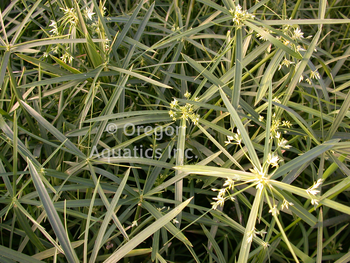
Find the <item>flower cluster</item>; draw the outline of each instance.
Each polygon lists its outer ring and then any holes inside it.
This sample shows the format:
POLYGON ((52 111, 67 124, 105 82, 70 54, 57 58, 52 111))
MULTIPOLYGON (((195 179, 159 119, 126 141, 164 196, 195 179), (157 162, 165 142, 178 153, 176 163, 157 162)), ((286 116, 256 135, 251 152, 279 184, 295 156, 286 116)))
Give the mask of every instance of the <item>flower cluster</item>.
MULTIPOLYGON (((63 53, 64 54, 60 57, 62 61, 63 60, 65 63, 69 62, 67 63, 71 63, 74 58, 71 54, 66 51, 67 52, 63 53)), ((70 49, 69 48, 68 46, 66 50, 70 49)))
MULTIPOLYGON (((78 14, 76 8, 60 7, 64 14, 59 20, 52 20, 49 26, 49 30, 50 36, 55 38, 59 36, 66 36, 66 38, 72 38, 76 34, 78 26, 80 28, 78 14)), ((100 27, 101 27, 97 17, 91 8, 86 8, 82 10, 82 12, 85 21, 84 22, 88 31, 92 38, 98 38, 107 40, 100 44, 102 49, 107 50, 109 47, 109 40, 105 36, 104 32, 101 32, 100 27)), ((75 49, 74 44, 68 44, 64 44, 52 45, 49 50, 46 50, 43 55, 43 57, 48 57, 50 53, 53 54, 60 54, 60 59, 65 63, 71 63, 74 58, 72 52, 75 49)), ((105 7, 101 12, 103 15, 104 13, 105 7)), ((80 61, 84 62, 83 60, 80 61)))
POLYGON ((282 29, 283 34, 284 32, 285 37, 279 36, 275 37, 280 40, 281 40, 283 44, 290 47, 295 51, 297 52, 301 50, 305 50, 298 44, 298 41, 302 40, 304 37, 304 33, 303 33, 298 25, 292 25, 294 26, 288 25, 284 25, 282 29), (292 43, 289 39, 293 40, 292 43))
POLYGON ((307 194, 311 197, 311 204, 316 205, 318 205, 318 200, 316 196, 320 191, 318 189, 323 182, 323 179, 318 179, 315 183, 314 181, 314 185, 310 187, 306 190, 307 194))
POLYGON ((240 27, 241 26, 242 26, 244 21, 248 19, 252 19, 255 17, 254 15, 249 13, 245 10, 243 11, 241 6, 239 5, 238 5, 234 8, 236 9, 231 9, 230 12, 231 13, 233 17, 233 21, 235 24, 236 25, 240 27))
POLYGON ((240 145, 242 141, 242 137, 240 133, 239 129, 237 129, 237 133, 234 134, 234 136, 227 136, 227 141, 225 141, 225 143, 226 145, 231 144, 236 144, 240 145))
POLYGON ((277 155, 274 153, 271 154, 271 153, 268 154, 267 163, 273 167, 277 167, 278 165, 279 159, 278 155, 277 155))
POLYGON ((289 209, 289 206, 293 206, 294 204, 292 202, 288 202, 285 198, 283 201, 283 203, 281 207, 282 211, 284 208, 289 209))
MULTIPOLYGON (((168 112, 171 118, 175 121, 178 119, 183 119, 187 120, 190 119, 194 125, 198 125, 199 119, 200 118, 199 114, 194 113, 194 108, 192 104, 188 103, 187 102, 184 106, 180 106, 178 101, 175 97, 174 99, 170 104, 170 108, 172 109, 168 112)), ((188 99, 192 95, 188 92, 187 92, 183 95, 188 99)), ((195 101, 197 100, 196 98, 195 101)))
MULTIPOLYGON (((298 25, 292 25, 294 26, 288 25, 284 25, 281 29, 285 36, 286 37, 284 37, 280 35, 275 36, 278 40, 282 41, 283 44, 289 46, 295 50, 296 51, 302 50, 301 46, 296 43, 304 38, 304 33, 303 33, 298 25), (290 40, 290 39, 294 41, 293 44, 290 40)), ((266 41, 267 41, 265 34, 257 33, 256 36, 260 39, 266 41)), ((263 28, 262 28, 263 31, 268 34, 272 34, 275 32, 269 29, 263 28)))
POLYGON ((341 253, 342 249, 343 251, 342 244, 335 240, 336 239, 331 239, 333 240, 325 247, 326 253, 331 254, 329 255, 337 254, 341 253))
POLYGON ((84 16, 87 20, 91 20, 92 21, 93 19, 93 15, 96 13, 92 12, 93 11, 89 8, 86 8, 83 12, 84 16))
MULTIPOLYGON (((264 230, 256 231, 258 230, 254 229, 248 232, 247 240, 247 243, 251 243, 252 242, 254 237, 258 237, 256 236, 259 235, 263 237, 264 237, 265 233, 266 234, 268 233, 264 230)), ((269 244, 265 242, 264 241, 263 247, 264 245, 264 248, 269 246, 269 244)))
MULTIPOLYGON (((281 33, 277 34, 275 30, 265 28, 261 28, 262 31, 256 33, 256 36, 263 41, 267 41, 268 39, 267 35, 273 36, 294 51, 298 53, 306 51, 301 45, 306 43, 300 41, 304 40, 304 34, 298 25, 287 25, 289 24, 281 26, 283 27, 280 30, 281 33)), ((301 61, 299 61, 295 58, 292 59, 295 61, 292 61, 291 57, 286 53, 282 61, 278 66, 278 70, 280 70, 284 67, 289 68, 290 65, 295 64, 295 69, 297 69, 301 61)), ((320 79, 320 74, 315 70, 310 70, 310 75, 305 78, 305 80, 309 85, 312 85, 312 79, 320 79)), ((304 81, 304 77, 302 74, 299 79, 299 83, 304 81)), ((313 37, 310 35, 305 38, 306 39, 313 37)), ((268 47, 270 53, 270 49, 271 51, 271 46, 268 47)))
MULTIPOLYGON (((283 30, 284 34, 294 41, 290 42, 287 38, 288 37, 284 38, 278 35, 276 38, 281 40, 286 46, 288 46, 296 52, 303 51, 305 51, 305 49, 301 47, 298 43, 298 41, 300 41, 304 38, 304 34, 301 30, 298 25, 293 26, 289 25, 284 25, 283 30)), ((320 79, 320 74, 316 71, 318 70, 311 70, 309 75, 305 80, 310 86, 312 84, 311 80, 314 79, 320 79)), ((286 56, 285 57, 279 66, 279 70, 284 66, 288 68, 290 65, 295 63, 295 62, 288 60, 286 56)), ((304 79, 304 77, 302 74, 299 79, 299 82, 302 82, 304 79)), ((305 38, 310 38, 313 36, 309 36, 305 38)), ((298 65, 296 65, 297 69, 298 65)), ((300 63, 299 61, 298 64, 300 63)))
POLYGON ((74 8, 60 8, 64 13, 63 21, 66 23, 71 23, 69 24, 76 25, 78 22, 78 16, 74 8))
MULTIPOLYGON (((279 34, 274 37, 279 40, 285 45, 289 47, 295 51, 295 52, 304 51, 306 50, 300 45, 299 45, 298 41, 301 41, 304 37, 304 33, 303 33, 298 25, 284 25, 282 29, 283 34, 282 36, 279 34)), ((278 68, 278 70, 281 70, 284 66, 287 68, 292 64, 293 64, 297 63, 295 61, 291 61, 287 54, 285 56, 278 68)), ((269 29, 262 28, 262 30, 266 33, 257 33, 256 36, 260 39, 266 41, 269 39, 265 36, 268 34, 272 35, 275 32, 269 29)), ((303 79, 302 77, 300 81, 304 80, 303 79)))
POLYGON ((320 79, 320 75, 317 70, 312 71, 311 69, 310 74, 308 78, 307 77, 305 81, 310 85, 312 85, 312 79, 316 79, 316 80, 320 79))
POLYGON ((286 66, 287 68, 292 64, 293 64, 295 63, 291 61, 286 58, 284 58, 284 59, 281 64, 280 64, 278 69, 280 70, 282 67, 282 66, 286 66))
POLYGON ((269 210, 269 214, 270 212, 273 216, 277 216, 279 213, 279 211, 276 205, 275 205, 269 210))
MULTIPOLYGON (((278 205, 274 205, 269 211, 270 214, 272 214, 272 216, 276 216, 279 215, 280 211, 278 207, 276 206, 278 205)), ((281 206, 281 210, 285 209, 289 209, 289 206, 291 206, 295 205, 291 202, 289 202, 285 199, 283 199, 283 202, 281 206)))
MULTIPOLYGON (((271 139, 276 138, 278 143, 278 146, 282 148, 287 149, 291 147, 290 145, 287 145, 288 141, 283 138, 280 131, 279 132, 280 127, 289 128, 293 127, 291 126, 293 125, 289 122, 291 121, 284 121, 286 120, 281 121, 281 120, 276 118, 276 114, 274 113, 272 117, 272 122, 270 130, 270 137, 271 139)), ((276 99, 273 100, 276 101, 276 99)), ((281 103, 278 101, 277 101, 277 102, 281 103)))
POLYGON ((298 26, 296 29, 295 28, 292 35, 292 39, 295 40, 301 40, 303 38, 303 34, 304 34, 300 29, 298 26))
POLYGON ((218 193, 217 197, 214 197, 213 200, 216 201, 211 203, 212 207, 212 209, 216 210, 218 206, 223 206, 227 197, 226 198, 226 193, 228 193, 229 194, 228 199, 229 197, 231 201, 234 201, 235 199, 232 195, 231 197, 230 190, 234 190, 234 180, 231 178, 227 178, 227 179, 224 184, 224 188, 218 189, 213 188, 212 190, 215 191, 219 192, 218 193))
POLYGON ((57 24, 57 22, 53 20, 51 20, 51 24, 48 26, 53 28, 48 32, 51 32, 53 36, 55 36, 59 35, 57 24))
POLYGON ((274 33, 272 32, 274 31, 263 28, 262 31, 263 29, 264 33, 257 33, 256 36, 261 40, 266 41, 269 39, 265 36, 268 34, 274 33))
MULTIPOLYGON (((57 21, 51 19, 51 24, 48 26, 52 29, 48 32, 50 32, 52 37, 55 37, 64 35, 68 38, 78 23, 78 16, 75 9, 66 7, 67 8, 60 8, 64 14, 61 19, 57 21)), ((65 63, 71 63, 74 58, 69 50, 71 50, 71 45, 67 44, 56 45, 52 46, 50 51, 54 54, 62 53, 60 59, 65 63)), ((49 52, 45 52, 43 56, 48 58, 49 52)))
POLYGON ((261 190, 267 185, 269 185, 269 177, 266 170, 259 170, 258 168, 254 167, 253 169, 249 169, 251 173, 252 172, 255 176, 255 179, 251 180, 253 181, 257 181, 256 188, 261 190))
MULTIPOLYGON (((60 59, 66 63, 70 63, 72 62, 74 58, 70 52, 69 53, 70 46, 67 44, 63 44, 65 45, 55 45, 51 47, 51 52, 54 54, 58 54, 60 50, 60 46, 61 46, 62 52, 60 59)), ((48 26, 52 29, 48 31, 50 32, 52 37, 56 37, 61 35, 59 34, 62 34, 61 30, 58 26, 57 22, 53 20, 51 20, 51 24, 48 26)), ((49 55, 49 52, 44 52, 43 56, 46 57, 50 56, 49 55)))

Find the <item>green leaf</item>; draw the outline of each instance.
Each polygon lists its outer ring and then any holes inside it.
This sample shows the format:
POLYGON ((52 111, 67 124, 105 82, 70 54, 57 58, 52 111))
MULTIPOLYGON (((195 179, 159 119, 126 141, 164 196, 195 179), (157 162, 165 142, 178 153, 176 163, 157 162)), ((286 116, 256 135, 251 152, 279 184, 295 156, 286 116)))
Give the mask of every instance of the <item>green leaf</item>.
MULTIPOLYGON (((107 209, 109 212, 110 210, 110 203, 105 194, 101 184, 98 184, 98 181, 99 182, 95 173, 95 170, 90 162, 88 164, 88 168, 92 176, 92 178, 98 190, 98 192, 102 200, 104 205, 107 209)), ((129 238, 124 228, 119 220, 116 215, 117 214, 111 213, 110 214, 115 224, 118 228, 125 238, 127 240, 129 240, 129 238)), ((122 190, 124 188, 123 186, 122 190)), ((115 192, 115 191, 116 190, 112 191, 115 192)), ((114 210, 114 209, 115 208, 111 209, 114 210)))
POLYGON ((242 32, 242 28, 238 28, 236 31, 235 48, 235 73, 234 84, 232 94, 232 106, 237 109, 239 104, 240 96, 242 81, 242 71, 243 53, 242 48, 243 48, 242 44, 243 40, 242 32))
POLYGON ((105 234, 105 233, 113 214, 115 214, 115 210, 123 190, 129 177, 130 172, 130 168, 129 168, 124 176, 124 177, 115 194, 108 208, 103 221, 99 229, 99 231, 96 239, 94 245, 89 262, 96 262, 96 258, 99 251, 102 245, 102 240, 105 234))
POLYGON ((69 72, 66 71, 61 69, 60 67, 54 66, 51 64, 29 56, 23 54, 17 53, 15 55, 19 57, 19 58, 28 62, 38 67, 39 67, 39 65, 46 71, 48 71, 55 74, 57 76, 63 75, 67 75, 69 72))
MULTIPOLYGON (((36 254, 31 257, 38 260, 48 259, 47 258, 53 257, 56 253, 58 254, 62 253, 55 248, 51 248, 36 254)), ((80 246, 84 243, 84 240, 80 240, 71 243, 73 248, 76 248, 80 246)))
POLYGON ((201 125, 198 125, 198 127, 203 133, 205 135, 219 148, 219 150, 223 152, 232 162, 233 163, 243 171, 244 171, 244 168, 238 163, 236 159, 234 159, 220 143, 215 140, 215 138, 208 133, 201 125))
POLYGON ((124 38, 129 30, 131 26, 134 22, 137 16, 143 5, 143 4, 142 0, 137 6, 133 12, 129 19, 125 25, 122 31, 122 32, 119 33, 116 41, 113 47, 116 51, 120 45, 124 39, 124 38))
POLYGON ((6 72, 6 70, 9 60, 11 53, 8 51, 6 51, 3 56, 2 59, 0 69, 0 87, 2 87, 6 72))
POLYGON ((45 247, 39 239, 37 235, 35 235, 28 222, 24 215, 22 214, 18 207, 15 206, 14 209, 16 216, 21 227, 29 238, 32 243, 41 251, 47 250, 46 249, 45 247))
POLYGON ((350 105, 350 92, 348 92, 344 101, 342 104, 338 114, 337 115, 335 119, 332 123, 329 131, 327 135, 326 140, 332 138, 340 125, 343 119, 347 113, 350 105))
POLYGON ((171 89, 173 88, 160 82, 154 80, 150 78, 146 77, 143 75, 130 70, 127 70, 122 68, 118 68, 113 66, 109 66, 110 69, 117 72, 122 73, 126 75, 129 75, 139 79, 147 82, 156 86, 157 86, 164 88, 171 89))
POLYGON ((323 211, 321 207, 320 210, 318 221, 318 225, 317 242, 317 254, 316 263, 322 263, 322 259, 323 245, 323 211))
MULTIPOLYGON (((24 158, 28 158, 34 163, 39 166, 39 163, 26 146, 24 145, 22 141, 17 138, 17 143, 18 151, 21 155, 24 158)), ((7 125, 1 114, 0 117, 0 128, 9 139, 13 142, 14 140, 14 133, 11 128, 7 125)))
MULTIPOLYGON (((184 244, 191 247, 193 246, 192 244, 184 234, 176 227, 171 223, 169 222, 164 226, 173 236, 179 240, 184 244)), ((142 203, 142 207, 143 207, 154 217, 158 220, 159 219, 163 216, 161 212, 151 204, 148 202, 146 201, 142 203)))
POLYGON ((15 250, 13 250, 4 246, 0 245, 0 249, 1 257, 2 257, 13 260, 18 262, 25 263, 43 263, 43 261, 38 260, 34 258, 19 252, 15 250))
POLYGON ((244 263, 248 262, 248 257, 255 230, 256 220, 258 214, 258 210, 260 205, 260 202, 262 202, 262 194, 263 190, 262 189, 258 189, 256 195, 254 199, 253 205, 249 214, 249 216, 247 224, 245 230, 244 235, 242 239, 240 251, 237 263, 244 263), (249 241, 250 239, 251 237, 251 241, 249 241))
POLYGON ((189 198, 189 199, 185 201, 179 205, 171 211, 159 219, 143 230, 128 242, 119 249, 116 250, 109 258, 104 261, 104 263, 112 263, 116 262, 125 257, 125 255, 131 251, 146 239, 150 236, 168 223, 179 213, 187 206, 192 199, 193 198, 189 198))
MULTIPOLYGON (((277 47, 284 51, 291 56, 292 56, 298 59, 302 59, 301 55, 297 53, 285 45, 280 41, 278 40, 269 33, 254 24, 247 21, 244 21, 244 25, 245 24, 254 30, 273 44, 277 47)), ((266 24, 255 21, 253 21, 257 24, 262 26, 266 26, 264 25, 266 24)))
POLYGON ((219 89, 221 97, 227 108, 234 123, 241 134, 243 142, 247 148, 248 149, 248 153, 251 159, 253 166, 257 168, 260 172, 261 168, 261 165, 258 157, 251 140, 248 133, 245 128, 236 110, 229 101, 226 96, 222 90, 223 89, 219 89))
POLYGON ((187 173, 201 174, 202 175, 218 177, 223 178, 230 178, 234 180, 240 181, 240 180, 244 181, 248 181, 257 178, 254 174, 242 171, 230 169, 211 166, 199 165, 186 165, 182 166, 177 166, 173 168, 175 169, 186 172, 187 173))
POLYGON ((207 237, 209 241, 212 245, 214 249, 219 261, 217 262, 221 263, 225 263, 226 261, 222 252, 219 246, 216 241, 207 229, 203 224, 201 224, 202 230, 203 228, 204 233, 207 237))
MULTIPOLYGON (((145 194, 150 196, 158 192, 160 192, 164 189, 168 187, 173 184, 179 180, 180 180, 187 176, 188 174, 187 172, 183 172, 181 173, 176 175, 160 185, 154 188, 150 191, 145 194)), ((198 165, 205 165, 209 163, 219 156, 221 153, 221 151, 210 156, 198 163, 198 165)), ((180 167, 179 169, 181 169, 180 167)))
POLYGON ((264 74, 260 82, 260 86, 257 93, 255 97, 255 105, 257 105, 262 99, 265 96, 270 85, 272 85, 272 81, 273 77, 279 66, 281 61, 285 55, 285 52, 282 50, 278 50, 275 55, 272 59, 264 73, 264 74))
POLYGON ((51 225, 58 239, 68 261, 69 262, 75 263, 79 262, 78 258, 67 235, 67 233, 61 221, 49 195, 48 194, 46 189, 43 183, 37 170, 29 159, 27 157, 27 162, 29 166, 29 170, 36 189, 39 195, 41 201, 46 212, 51 225))
POLYGON ((328 150, 334 147, 339 141, 339 139, 334 139, 326 142, 322 144, 317 146, 298 157, 294 159, 279 167, 272 177, 272 179, 276 179, 280 177, 285 175, 292 170, 297 168, 309 162, 328 150))
POLYGON ((339 259, 333 263, 348 263, 350 260, 350 252, 347 253, 339 259))
POLYGON ((203 67, 198 63, 194 60, 188 56, 183 54, 184 59, 197 71, 206 78, 213 84, 217 86, 218 87, 222 87, 226 85, 212 73, 203 67))
POLYGON ((29 113, 32 116, 46 129, 53 134, 56 138, 62 142, 65 142, 65 146, 69 149, 74 152, 79 156, 83 158, 86 156, 70 141, 58 130, 37 112, 27 104, 23 101, 21 101, 21 102, 23 106, 29 113))
POLYGON ((83 244, 84 242, 83 259, 84 263, 87 262, 88 252, 88 242, 89 234, 90 222, 92 214, 92 212, 95 202, 95 200, 99 185, 100 185, 100 177, 99 177, 95 188, 92 196, 89 208, 87 220, 86 218, 86 225, 85 230, 83 244))
POLYGON ((331 24, 339 24, 350 23, 350 19, 291 19, 289 20, 264 20, 264 24, 269 25, 315 25, 324 24, 322 25, 331 24))
POLYGON ((33 13, 39 5, 41 2, 41 0, 37 0, 30 10, 29 11, 16 30, 15 34, 12 38, 11 43, 13 46, 17 41, 20 35, 20 34, 24 33, 22 31, 26 25, 29 20, 30 22, 31 17, 33 13))
MULTIPOLYGON (((184 165, 185 157, 185 150, 186 130, 186 120, 184 117, 181 121, 180 127, 180 131, 177 138, 177 142, 176 161, 176 166, 180 166, 184 165)), ((179 202, 182 202, 183 190, 183 180, 180 180, 175 183, 175 200, 179 202)), ((178 228, 180 228, 181 222, 181 211, 177 216, 176 218, 177 222, 176 224, 178 228)), ((180 171, 176 171, 176 176, 179 172, 180 171)))
POLYGON ((218 11, 220 11, 225 14, 230 16, 231 15, 228 9, 219 5, 212 1, 208 0, 198 0, 198 2, 200 2, 208 6, 209 6, 218 11))

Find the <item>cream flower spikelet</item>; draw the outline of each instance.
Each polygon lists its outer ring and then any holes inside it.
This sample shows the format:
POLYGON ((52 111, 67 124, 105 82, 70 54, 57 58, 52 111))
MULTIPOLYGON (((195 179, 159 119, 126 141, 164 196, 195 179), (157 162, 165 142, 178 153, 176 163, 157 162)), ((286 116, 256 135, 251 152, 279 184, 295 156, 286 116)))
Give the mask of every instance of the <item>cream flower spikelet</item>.
POLYGON ((316 196, 320 191, 318 189, 323 182, 323 179, 318 179, 314 184, 313 186, 309 187, 306 191, 309 196, 310 196, 311 200, 311 204, 313 205, 317 205, 320 203, 318 203, 319 201, 316 196))
POLYGON ((314 185, 306 190, 306 191, 309 195, 316 196, 320 191, 316 189, 322 184, 323 180, 324 179, 318 179, 314 184, 314 185))
POLYGON ((270 213, 274 216, 277 216, 279 214, 279 210, 278 210, 276 205, 274 205, 273 208, 270 209, 269 212, 270 213))
POLYGON ((303 36, 304 33, 300 30, 299 26, 298 28, 294 30, 292 38, 295 39, 299 39, 299 40, 304 37, 303 36))
POLYGON ((86 19, 92 20, 92 18, 95 13, 93 12, 92 11, 90 8, 86 8, 84 11, 84 15, 86 19))
POLYGON ((238 128, 237 131, 238 132, 233 135, 235 136, 227 136, 227 139, 229 140, 225 141, 226 145, 231 144, 236 144, 240 145, 242 141, 242 137, 240 132, 238 128))
POLYGON ((234 188, 234 182, 231 178, 227 178, 227 179, 224 184, 223 186, 228 186, 228 190, 229 189, 233 190, 234 188))
POLYGON ((268 154, 267 163, 269 164, 273 167, 277 167, 278 165, 279 158, 277 154, 276 156, 275 153, 270 153, 268 154))
POLYGON ((242 26, 244 21, 248 19, 253 19, 255 16, 249 13, 245 10, 243 11, 241 6, 239 5, 238 5, 234 8, 236 9, 231 9, 230 12, 232 14, 233 18, 232 21, 233 19, 234 24, 240 27, 242 26))
POLYGON ((293 206, 294 204, 292 202, 288 202, 285 198, 283 201, 283 203, 281 207, 282 211, 284 208, 289 209, 289 206, 293 206))
POLYGON ((320 75, 316 69, 315 71, 311 71, 310 74, 310 78, 313 79, 320 79, 320 75))

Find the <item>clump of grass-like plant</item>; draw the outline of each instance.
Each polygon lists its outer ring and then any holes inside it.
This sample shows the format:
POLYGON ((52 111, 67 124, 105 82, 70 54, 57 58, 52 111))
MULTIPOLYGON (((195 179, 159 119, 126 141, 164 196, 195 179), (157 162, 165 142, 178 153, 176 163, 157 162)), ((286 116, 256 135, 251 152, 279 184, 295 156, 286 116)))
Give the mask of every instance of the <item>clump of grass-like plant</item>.
POLYGON ((350 257, 349 228, 349 118, 350 95, 349 90, 349 8, 346 1, 325 1, 228 0, 154 1, 39 0, 23 1, 16 0, 0 7, 0 175, 2 183, 0 187, 0 262, 9 262, 323 262, 348 262, 350 257))

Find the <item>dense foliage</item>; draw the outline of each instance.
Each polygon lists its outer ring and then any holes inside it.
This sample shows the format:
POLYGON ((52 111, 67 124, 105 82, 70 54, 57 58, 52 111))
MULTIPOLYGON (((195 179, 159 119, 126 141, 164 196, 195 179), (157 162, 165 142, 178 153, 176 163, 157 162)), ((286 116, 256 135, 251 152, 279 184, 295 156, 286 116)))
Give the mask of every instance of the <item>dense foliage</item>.
POLYGON ((15 0, 1 2, 0 31, 0 232, 0 262, 176 262, 346 262, 350 260, 349 222, 350 152, 350 92, 349 56, 350 52, 350 10, 347 0, 259 0, 120 1, 104 0, 15 0))

